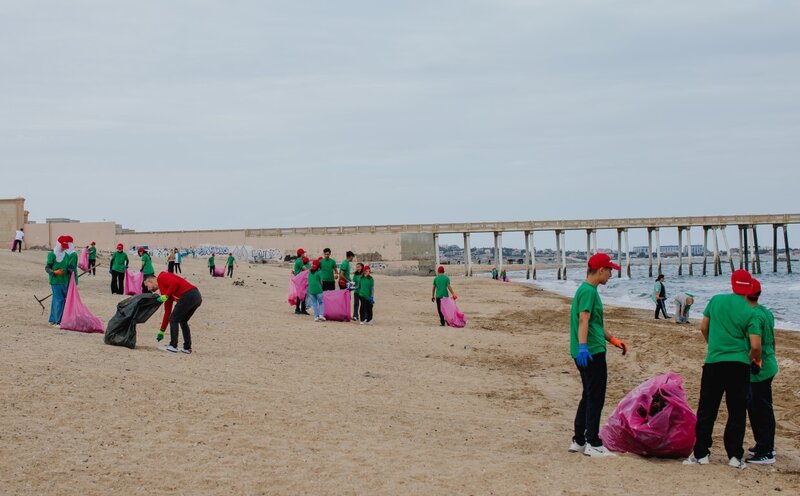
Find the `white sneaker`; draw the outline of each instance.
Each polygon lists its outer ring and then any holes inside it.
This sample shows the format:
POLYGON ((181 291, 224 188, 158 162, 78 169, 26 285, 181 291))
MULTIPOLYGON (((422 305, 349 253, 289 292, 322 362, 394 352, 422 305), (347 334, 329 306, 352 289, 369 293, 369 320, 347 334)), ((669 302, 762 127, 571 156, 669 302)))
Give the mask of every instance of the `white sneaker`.
POLYGON ((319 319, 321 321, 326 321, 326 318, 324 316, 320 316, 319 319))
POLYGON ((706 465, 710 463, 710 453, 703 457, 698 459, 692 454, 685 460, 683 461, 683 465, 706 465))
POLYGON ((568 450, 568 452, 575 453, 584 453, 586 446, 585 444, 582 445, 577 443, 576 441, 572 440, 570 446, 568 450))
POLYGON ((172 353, 176 353, 179 351, 176 347, 169 345, 161 350, 172 353))
POLYGON ((315 322, 319 322, 320 318, 319 317, 315 317, 314 320, 315 322))
POLYGON ((737 457, 731 457, 729 461, 729 466, 740 470, 746 468, 746 464, 744 460, 736 458, 737 457))
POLYGON ((360 321, 359 324, 361 325, 365 325, 366 323, 366 321, 360 321))
POLYGON ((612 457, 617 455, 612 453, 606 448, 602 445, 597 447, 591 445, 587 443, 583 452, 584 455, 592 457, 612 457))

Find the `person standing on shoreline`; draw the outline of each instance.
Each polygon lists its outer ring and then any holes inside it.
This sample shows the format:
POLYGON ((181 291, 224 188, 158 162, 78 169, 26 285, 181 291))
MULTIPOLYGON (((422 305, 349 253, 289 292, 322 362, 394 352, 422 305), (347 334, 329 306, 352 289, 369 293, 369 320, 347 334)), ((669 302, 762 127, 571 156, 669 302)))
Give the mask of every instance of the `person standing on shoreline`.
POLYGON ((570 317, 570 353, 581 376, 582 393, 574 421, 574 436, 568 451, 581 453, 593 457, 615 456, 605 448, 599 435, 601 415, 605 400, 607 381, 606 341, 621 349, 624 356, 628 349, 627 342, 618 339, 609 333, 604 326, 603 306, 597 287, 606 284, 611 276, 613 270, 620 270, 619 266, 613 263, 607 254, 599 253, 589 258, 586 279, 577 289, 572 302, 570 317))
POLYGON ((655 319, 659 321, 659 311, 663 314, 664 319, 668 319, 671 318, 667 315, 666 308, 666 291, 664 283, 664 274, 659 274, 656 279, 651 298, 656 303, 655 314, 655 319))

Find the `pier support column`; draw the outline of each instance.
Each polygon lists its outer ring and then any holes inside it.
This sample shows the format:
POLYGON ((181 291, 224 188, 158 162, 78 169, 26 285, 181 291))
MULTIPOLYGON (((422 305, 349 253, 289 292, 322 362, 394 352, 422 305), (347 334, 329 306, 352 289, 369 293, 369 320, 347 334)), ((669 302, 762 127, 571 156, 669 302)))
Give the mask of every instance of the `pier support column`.
POLYGON ((662 274, 661 245, 660 244, 660 228, 655 228, 656 242, 657 266, 657 274, 660 275, 662 274))
POLYGON ((738 268, 743 270, 744 266, 744 249, 743 242, 744 236, 743 232, 744 228, 742 225, 738 225, 739 251, 739 261, 738 268))
POLYGON ((502 271, 503 264, 502 243, 502 232, 494 232, 494 240, 495 262, 495 266, 497 269, 498 273, 502 271))
POLYGON ((463 256, 465 267, 465 277, 471 277, 472 275, 471 246, 470 248, 470 233, 466 232, 463 233, 464 245, 464 256, 463 256))
POLYGON ((562 243, 561 241, 562 249, 562 271, 563 279, 567 281, 567 269, 566 250, 566 246, 565 231, 561 231, 562 243))
POLYGON ((709 226, 703 226, 703 251, 702 274, 703 276, 707 275, 708 244, 708 234, 709 226))
POLYGON ((778 250, 777 246, 778 242, 778 229, 779 225, 774 223, 772 227, 773 229, 773 273, 777 273, 778 257, 778 250))
POLYGON ((440 265, 439 241, 439 237, 438 233, 434 233, 433 236, 434 245, 435 257, 435 265, 434 272, 440 265))
POLYGON ((629 243, 628 230, 627 227, 624 231, 625 254, 626 262, 626 275, 630 280, 631 274, 631 265, 630 252, 629 243))
POLYGON ((683 272, 682 262, 683 254, 683 228, 678 226, 678 275, 681 276, 683 272))
MULTIPOLYGON (((722 237, 728 257, 728 261, 731 269, 731 273, 735 271, 735 267, 730 248, 727 236, 726 230, 727 226, 723 226, 721 229, 722 237)), ((720 274, 722 272, 720 266, 720 274)))
POLYGON ((744 249, 743 254, 744 252, 744 269, 750 272, 750 265, 749 260, 750 262, 749 253, 750 248, 749 246, 748 231, 747 226, 744 226, 743 231, 744 249))
POLYGON ((785 247, 785 252, 787 264, 787 273, 792 274, 791 263, 790 250, 789 246, 787 226, 785 223, 783 226, 784 243, 785 247))
POLYGON ((598 252, 597 239, 597 232, 594 228, 592 231, 592 253, 595 254, 598 252))
POLYGON ((721 271, 721 267, 719 247, 718 242, 717 231, 718 227, 714 226, 712 229, 712 235, 714 254, 713 253, 714 276, 720 275, 721 271))
POLYGON ((693 275, 693 248, 691 238, 691 225, 686 231, 687 236, 688 254, 688 273, 690 276, 693 275))
POLYGON ((761 274, 760 256, 757 232, 757 225, 752 225, 753 249, 753 272, 756 274, 761 274))
POLYGON ((556 240, 556 260, 555 260, 557 267, 557 280, 562 280, 561 252, 561 231, 555 230, 556 240))
POLYGON ((652 279, 653 273, 653 259, 652 238, 652 234, 653 228, 647 227, 648 247, 648 251, 649 267, 648 274, 652 279))
POLYGON ((623 252, 622 241, 622 229, 617 228, 617 265, 621 268, 617 271, 618 273, 618 278, 622 278, 622 256, 623 252))
POLYGON ((586 254, 587 262, 590 257, 591 257, 592 253, 591 254, 592 242, 591 238, 592 230, 587 228, 586 233, 586 254))
POLYGON ((530 244, 531 248, 530 255, 532 275, 532 279, 535 280, 536 278, 536 255, 535 240, 534 233, 532 230, 530 233, 530 244))
POLYGON ((525 251, 526 280, 531 280, 531 266, 530 243, 530 231, 524 231, 525 251))

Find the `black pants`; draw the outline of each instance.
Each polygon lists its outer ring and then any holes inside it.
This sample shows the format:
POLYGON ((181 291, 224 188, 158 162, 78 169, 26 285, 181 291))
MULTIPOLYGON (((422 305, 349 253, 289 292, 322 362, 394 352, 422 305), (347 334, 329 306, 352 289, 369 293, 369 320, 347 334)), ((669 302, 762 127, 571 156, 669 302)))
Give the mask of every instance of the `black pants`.
POLYGON ((175 262, 173 261, 168 261, 168 272, 170 273, 174 273, 175 271, 175 262))
POLYGON ((175 272, 178 273, 182 273, 181 268, 181 264, 177 262, 175 264, 175 272))
POLYGON ((587 442, 593 446, 602 446, 602 441, 599 437, 601 415, 604 405, 607 383, 607 366, 605 352, 593 355, 586 368, 579 368, 582 384, 582 396, 578 406, 574 422, 574 441, 582 445, 587 442))
POLYGON ((334 281, 322 281, 323 292, 324 291, 336 290, 336 282, 334 281))
POLYGON ((704 364, 702 374, 696 428, 696 442, 694 448, 694 454, 697 459, 707 456, 712 445, 712 437, 713 429, 718 413, 723 394, 725 394, 728 418, 724 433, 724 444, 728 458, 735 457, 741 460, 744 453, 743 447, 746 425, 747 397, 749 383, 750 369, 749 365, 741 362, 720 362, 704 364))
POLYGON ((125 274, 126 273, 112 270, 111 273, 112 278, 111 281, 111 290, 112 294, 124 294, 124 284, 125 274))
POLYGON ((438 313, 440 320, 440 324, 441 326, 445 326, 446 322, 442 312, 441 309, 441 298, 436 298, 436 304, 438 313))
POLYGON ((170 345, 177 348, 178 344, 178 329, 180 326, 183 336, 183 349, 192 350, 190 328, 188 322, 202 302, 201 294, 197 288, 194 288, 182 295, 176 304, 169 318, 170 330, 170 345))
POLYGON ((747 405, 747 409, 753 434, 756 442, 755 451, 758 455, 770 453, 774 450, 774 441, 776 425, 772 400, 772 388, 771 386, 773 378, 770 378, 765 381, 750 383, 747 405))
POLYGON ((96 276, 96 259, 90 259, 88 260, 89 264, 89 271, 91 271, 92 275, 95 276, 96 276))
POLYGON ((230 279, 231 278, 233 277, 233 273, 234 267, 231 265, 227 267, 227 275, 230 279))
POLYGON ((13 252, 18 249, 18 252, 21 253, 22 247, 22 241, 20 240, 14 240, 14 243, 11 251, 13 252))
POLYGON ((368 298, 366 298, 359 296, 360 304, 360 320, 363 322, 370 322, 373 317, 373 305, 368 298))
POLYGON ((306 312, 306 298, 301 299, 297 297, 295 312, 297 313, 301 313, 306 312))
POLYGON ((655 319, 659 319, 659 312, 661 312, 662 313, 664 318, 667 319, 670 317, 667 314, 665 305, 664 301, 666 301, 662 298, 661 298, 656 301, 655 315, 655 319))
POLYGON ((209 272, 212 277, 214 276, 215 272, 215 267, 213 266, 209 266, 209 272))
POLYGON ((353 292, 354 299, 354 303, 353 318, 356 319, 360 319, 360 311, 359 313, 360 305, 360 299, 361 299, 356 292, 353 292))

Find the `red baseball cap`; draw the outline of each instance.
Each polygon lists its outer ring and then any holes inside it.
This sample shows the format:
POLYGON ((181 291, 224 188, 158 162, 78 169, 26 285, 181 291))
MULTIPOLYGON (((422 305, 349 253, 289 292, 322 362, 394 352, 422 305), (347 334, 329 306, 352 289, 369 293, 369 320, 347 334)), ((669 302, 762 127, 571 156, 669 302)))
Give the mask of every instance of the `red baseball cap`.
POLYGON ((753 279, 751 275, 747 270, 740 269, 733 272, 731 279, 732 289, 735 294, 746 296, 752 293, 753 279))
POLYGON ((444 269, 445 270, 443 266, 439 266, 437 270, 438 273, 444 273, 444 269))
POLYGON ((305 256, 303 256, 301 260, 305 264, 309 263, 309 258, 305 256))
POLYGON ((124 244, 120 243, 116 245, 118 250, 122 250, 123 249, 123 245, 124 244))
POLYGON ((311 267, 313 270, 317 270, 319 267, 319 262, 318 260, 314 260, 311 265, 311 267))
POLYGON ((297 255, 300 256, 304 255, 305 253, 305 251, 301 248, 297 250, 297 255))
POLYGON ((620 270, 620 266, 612 262, 611 258, 607 254, 603 253, 597 253, 589 258, 588 263, 588 267, 592 270, 597 270, 606 267, 615 270, 620 270))
POLYGON ((142 247, 139 247, 137 251, 139 252, 137 253, 142 253, 146 250, 142 247))
POLYGON ((756 279, 752 277, 751 284, 752 288, 751 289, 750 296, 755 296, 760 294, 762 290, 760 282, 756 279))
POLYGON ((91 246, 95 246, 96 244, 93 240, 91 243, 91 246))

